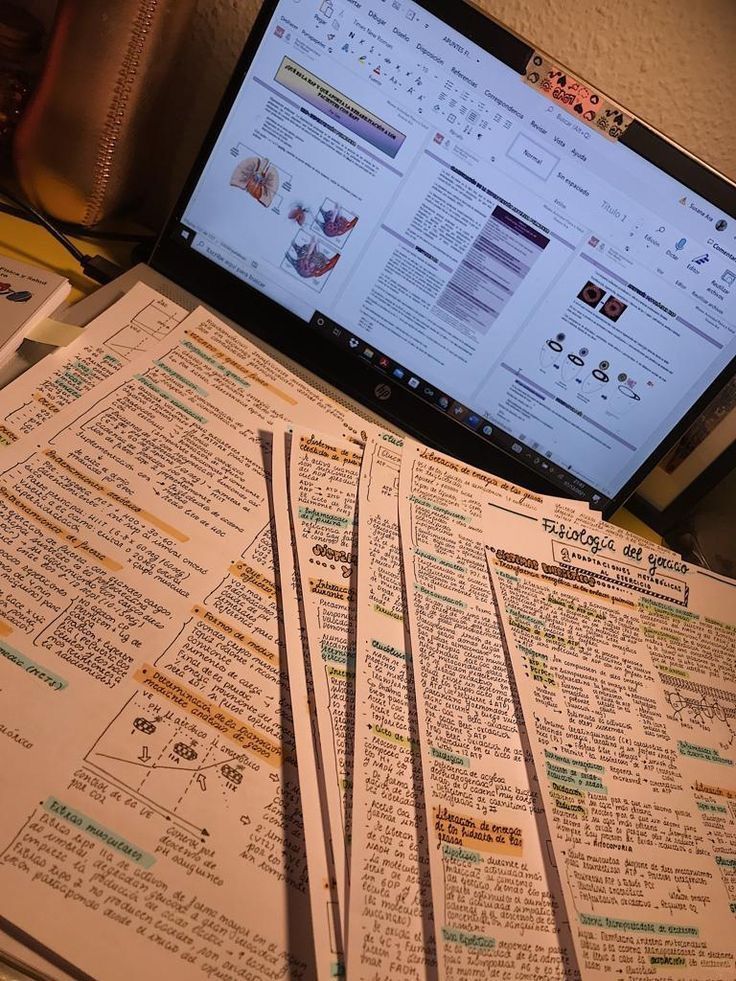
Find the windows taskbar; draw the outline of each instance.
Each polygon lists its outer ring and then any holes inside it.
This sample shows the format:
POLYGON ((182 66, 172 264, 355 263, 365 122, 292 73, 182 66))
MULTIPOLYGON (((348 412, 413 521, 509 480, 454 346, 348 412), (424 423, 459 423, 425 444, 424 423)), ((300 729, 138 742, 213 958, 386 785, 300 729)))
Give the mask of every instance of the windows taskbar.
POLYGON ((524 444, 521 438, 513 436, 436 386, 422 378, 372 345, 317 310, 310 321, 310 326, 331 342, 375 370, 377 374, 409 391, 417 398, 441 412, 460 425, 474 432, 491 445, 522 461, 526 466, 574 498, 588 501, 595 510, 603 509, 610 499, 551 459, 551 453, 537 446, 524 444))

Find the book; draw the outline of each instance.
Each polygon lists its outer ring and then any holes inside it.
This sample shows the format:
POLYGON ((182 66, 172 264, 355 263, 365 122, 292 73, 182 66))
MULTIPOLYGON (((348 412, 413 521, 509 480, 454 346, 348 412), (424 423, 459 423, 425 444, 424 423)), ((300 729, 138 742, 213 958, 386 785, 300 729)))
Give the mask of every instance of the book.
POLYGON ((32 328, 55 311, 69 294, 71 288, 68 279, 39 267, 20 262, 7 256, 0 256, 0 366, 12 355, 32 328))

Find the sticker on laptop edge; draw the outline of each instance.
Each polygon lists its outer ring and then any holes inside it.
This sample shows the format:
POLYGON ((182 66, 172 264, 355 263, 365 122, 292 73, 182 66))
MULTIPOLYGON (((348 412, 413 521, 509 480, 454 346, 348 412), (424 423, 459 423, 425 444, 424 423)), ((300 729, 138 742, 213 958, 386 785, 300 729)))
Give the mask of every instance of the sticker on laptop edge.
POLYGON ((535 52, 528 62, 525 77, 527 83, 585 125, 599 132, 610 140, 617 141, 625 133, 632 121, 632 117, 626 114, 616 105, 567 72, 557 67, 543 54, 535 52))

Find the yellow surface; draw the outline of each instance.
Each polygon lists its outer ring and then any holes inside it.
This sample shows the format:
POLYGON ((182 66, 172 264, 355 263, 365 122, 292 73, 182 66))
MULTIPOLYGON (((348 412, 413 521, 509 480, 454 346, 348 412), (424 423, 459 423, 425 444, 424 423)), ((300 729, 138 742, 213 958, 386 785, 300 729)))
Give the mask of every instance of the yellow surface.
POLYGON ((26 339, 53 346, 60 347, 67 345, 79 337, 84 328, 58 321, 51 318, 46 318, 38 323, 25 335, 26 339))
POLYGON ((615 525, 638 535, 658 545, 662 544, 662 538, 648 526, 626 509, 621 509, 611 518, 611 523, 615 525))
MULTIPOLYGON (((48 267, 68 278, 72 284, 71 303, 75 302, 94 291, 97 285, 82 274, 71 255, 50 235, 40 227, 0 213, 0 252, 26 262, 48 267)), ((110 243, 99 240, 87 241, 74 238, 74 243, 86 253, 99 254, 123 265, 128 266, 132 245, 128 243, 110 243)), ((613 517, 613 523, 658 544, 662 539, 647 526, 628 511, 621 510, 613 517)))
MULTIPOLYGON (((72 255, 45 230, 40 226, 0 213, 0 253, 22 261, 48 268, 66 277, 73 287, 68 302, 74 303, 93 292, 99 285, 86 277, 72 255)), ((133 243, 111 243, 99 240, 83 240, 69 236, 71 240, 84 254, 101 255, 125 267, 130 266, 130 255, 133 243)))

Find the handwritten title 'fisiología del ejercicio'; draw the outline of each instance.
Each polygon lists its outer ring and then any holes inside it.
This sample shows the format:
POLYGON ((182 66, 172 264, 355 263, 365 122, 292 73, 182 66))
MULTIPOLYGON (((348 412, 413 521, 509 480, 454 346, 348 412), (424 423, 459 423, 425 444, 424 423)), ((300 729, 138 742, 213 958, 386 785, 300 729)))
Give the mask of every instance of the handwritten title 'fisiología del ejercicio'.
MULTIPOLYGON (((602 552, 617 554, 616 541, 611 535, 594 533, 585 528, 576 528, 550 518, 543 518, 542 523, 543 531, 560 541, 576 544, 596 555, 602 552)), ((667 571, 683 575, 688 574, 689 568, 687 564, 674 558, 650 552, 645 556, 643 546, 626 543, 622 551, 623 557, 639 562, 646 562, 649 575, 654 575, 658 572, 667 571)))

